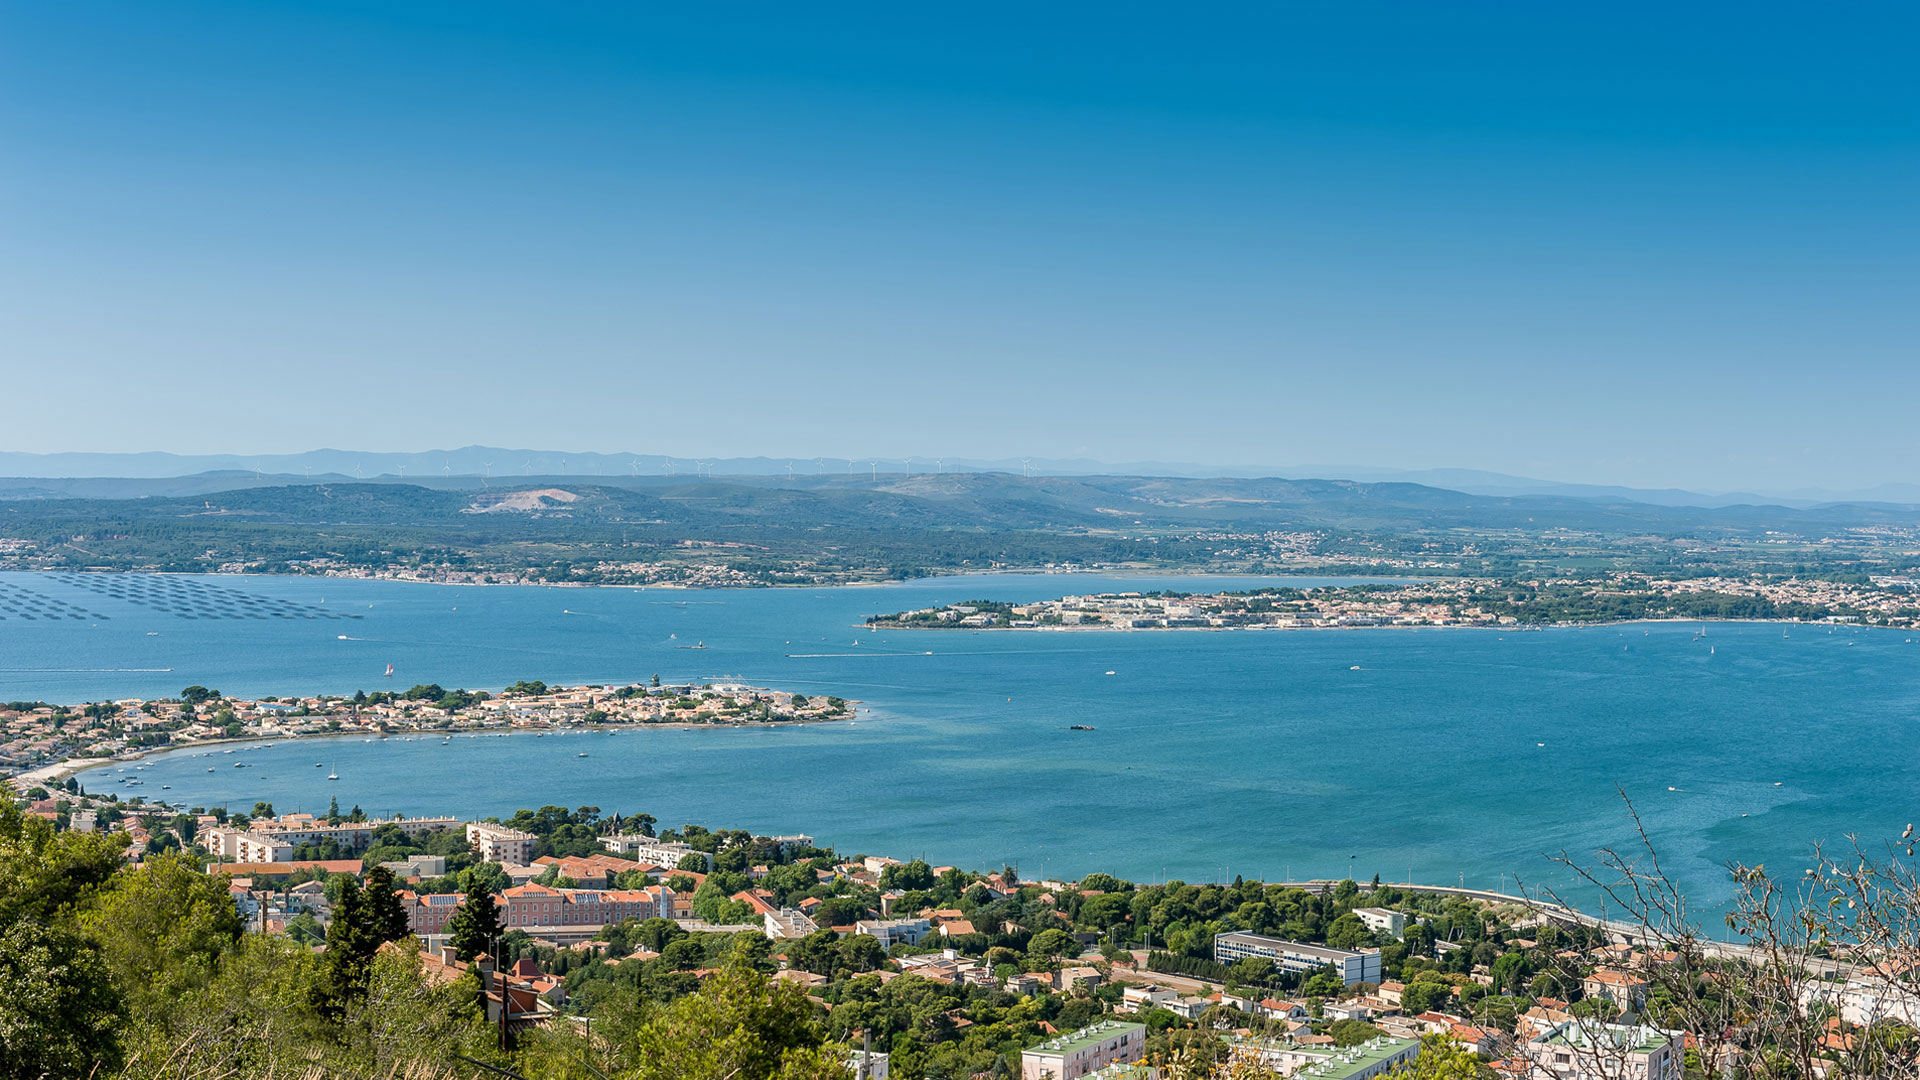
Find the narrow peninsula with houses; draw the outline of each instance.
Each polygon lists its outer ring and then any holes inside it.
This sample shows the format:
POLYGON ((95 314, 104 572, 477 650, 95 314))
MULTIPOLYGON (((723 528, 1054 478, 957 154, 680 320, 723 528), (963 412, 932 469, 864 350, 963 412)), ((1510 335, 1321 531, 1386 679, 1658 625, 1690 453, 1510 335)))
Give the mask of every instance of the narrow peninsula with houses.
POLYGON ((185 687, 178 696, 148 700, 135 698, 71 706, 35 701, 0 701, 0 776, 21 775, 34 782, 53 779, 118 758, 204 742, 350 735, 413 738, 623 725, 656 725, 710 727, 811 723, 852 718, 857 702, 830 695, 813 696, 740 684, 662 683, 657 675, 646 682, 623 685, 551 686, 540 680, 519 681, 496 693, 422 684, 403 690, 337 695, 237 698, 200 685, 185 687))
POLYGON ((1442 579, 1409 583, 1369 583, 1308 587, 1271 587, 1239 592, 1189 593, 1171 591, 1102 593, 1023 603, 979 600, 869 617, 866 624, 874 629, 1035 630, 1264 629, 1454 626, 1523 627, 1656 620, 1801 621, 1904 628, 1920 625, 1920 599, 1913 579, 1904 576, 1845 581, 1814 578, 1758 576, 1749 577, 1659 578, 1624 572, 1592 577, 1518 580, 1442 579))

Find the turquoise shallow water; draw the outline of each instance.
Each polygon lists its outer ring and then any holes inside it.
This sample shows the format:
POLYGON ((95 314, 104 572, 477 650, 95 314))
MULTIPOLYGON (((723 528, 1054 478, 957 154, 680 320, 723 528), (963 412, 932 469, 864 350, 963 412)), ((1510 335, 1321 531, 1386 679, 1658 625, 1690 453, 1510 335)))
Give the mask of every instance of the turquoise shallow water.
POLYGON ((764 684, 862 698, 873 711, 852 724, 741 731, 640 730, 611 735, 284 743, 250 752, 255 769, 216 768, 192 751, 152 757, 143 792, 191 803, 322 809, 331 793, 374 812, 497 813, 544 802, 653 813, 664 820, 812 833, 840 848, 978 866, 1015 862, 1028 874, 1110 871, 1139 879, 1358 875, 1511 888, 1516 873, 1529 882, 1565 881, 1542 855, 1629 838, 1618 788, 1633 797, 1672 871, 1704 910, 1727 900, 1727 859, 1799 871, 1810 843, 1856 832, 1877 843, 1920 817, 1920 646, 1903 633, 1756 624, 1674 624, 1506 633, 1478 630, 1179 633, 863 632, 862 615, 973 597, 1024 599, 1181 581, 1055 576, 942 579, 881 588, 702 592, 473 588, 298 579, 190 579, 164 593, 103 595, 101 582, 1 574, 0 581, 85 611, 82 618, 0 618, 0 697, 72 701, 170 692, 196 682, 234 693, 346 692, 422 682, 493 688, 523 677, 557 682, 738 677, 764 684), (315 761, 330 763, 343 779, 328 785, 315 761))

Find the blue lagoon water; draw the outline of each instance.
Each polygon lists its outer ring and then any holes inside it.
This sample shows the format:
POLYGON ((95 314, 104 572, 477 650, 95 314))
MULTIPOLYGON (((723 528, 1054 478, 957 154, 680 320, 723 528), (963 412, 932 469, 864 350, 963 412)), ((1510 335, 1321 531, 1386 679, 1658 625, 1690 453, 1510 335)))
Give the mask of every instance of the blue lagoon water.
MULTIPOLYGON (((1355 875, 1496 887, 1570 881, 1545 856, 1632 839, 1620 792, 1632 798, 1672 872, 1704 910, 1726 902, 1728 859, 1799 873, 1811 843, 1857 833, 1876 844, 1920 816, 1920 646, 1903 633, 1756 624, 1667 624, 1524 632, 1401 629, 1269 632, 866 632, 864 615, 973 598, 1033 599, 1112 589, 1246 586, 1254 579, 1126 579, 1081 575, 950 578, 873 588, 706 591, 460 587, 288 578, 185 579, 189 600, 108 594, 48 575, 0 575, 0 582, 83 611, 83 617, 0 618, 0 699, 85 700, 174 693, 192 682, 243 695, 370 690, 424 683, 492 689, 523 678, 559 683, 729 678, 864 701, 857 722, 777 729, 624 731, 614 734, 282 742, 247 751, 251 769, 201 749, 154 756, 140 792, 184 804, 322 810, 331 795, 374 812, 492 814, 548 802, 764 831, 807 831, 838 847, 983 868, 1011 861, 1029 875, 1110 871, 1141 880, 1355 875), (195 581, 229 592, 200 595, 195 581)), ((118 766, 81 777, 90 789, 110 790, 118 766)))

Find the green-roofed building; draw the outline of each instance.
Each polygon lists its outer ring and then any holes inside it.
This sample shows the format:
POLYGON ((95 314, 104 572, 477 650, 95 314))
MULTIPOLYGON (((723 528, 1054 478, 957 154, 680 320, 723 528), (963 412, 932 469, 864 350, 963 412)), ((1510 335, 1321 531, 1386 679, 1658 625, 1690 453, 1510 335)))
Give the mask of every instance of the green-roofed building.
POLYGON ((1022 1080, 1082 1080, 1109 1066, 1131 1064, 1143 1060, 1145 1053, 1146 1026, 1142 1024, 1109 1020, 1099 1022, 1069 1034, 1059 1036, 1022 1052, 1022 1080))
POLYGON ((1416 1040, 1381 1036, 1350 1047, 1304 1044, 1285 1039, 1238 1038, 1230 1040, 1230 1054, 1233 1060, 1256 1064, 1279 1075, 1307 1080, 1365 1080, 1412 1063, 1419 1053, 1421 1044, 1416 1040))

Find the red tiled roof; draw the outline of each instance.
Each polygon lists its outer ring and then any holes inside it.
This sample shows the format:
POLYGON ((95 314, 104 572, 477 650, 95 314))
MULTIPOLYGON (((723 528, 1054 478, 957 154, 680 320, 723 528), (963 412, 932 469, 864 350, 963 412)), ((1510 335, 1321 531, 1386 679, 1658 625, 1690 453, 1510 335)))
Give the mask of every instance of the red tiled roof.
POLYGON ((213 875, 224 874, 242 874, 254 876, 285 876, 302 869, 317 868, 333 873, 350 873, 357 876, 364 870, 363 863, 357 859, 342 860, 314 860, 266 863, 228 863, 211 865, 208 872, 213 875))

